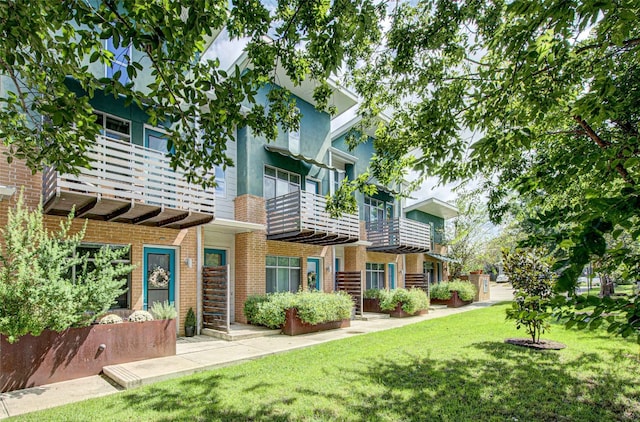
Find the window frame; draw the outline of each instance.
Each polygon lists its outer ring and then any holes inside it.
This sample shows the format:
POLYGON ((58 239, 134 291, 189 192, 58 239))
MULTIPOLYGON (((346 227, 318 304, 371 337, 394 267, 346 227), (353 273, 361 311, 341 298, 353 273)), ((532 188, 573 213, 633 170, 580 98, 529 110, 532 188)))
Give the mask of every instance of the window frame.
MULTIPOLYGON (((124 85, 128 84, 132 81, 127 71, 127 67, 130 65, 132 58, 132 43, 125 47, 127 50, 126 54, 122 57, 116 54, 118 52, 113 51, 109 48, 109 44, 112 44, 114 51, 118 49, 113 43, 113 36, 104 40, 104 49, 112 53, 114 56, 110 66, 108 63, 105 63, 105 70, 104 75, 108 78, 113 78, 117 71, 113 71, 115 65, 116 65, 124 69, 122 70, 121 77, 117 80, 124 85), (109 77, 109 72, 110 68, 113 74, 109 77), (120 79, 125 78, 127 79, 124 82, 120 79), (126 62, 122 60, 127 59, 126 62)), ((118 48, 123 48, 122 45, 118 48)))
POLYGON ((283 292, 287 291, 295 293, 302 288, 302 258, 298 257, 285 256, 267 255, 265 258, 265 292, 268 293, 283 292), (288 275, 288 290, 280 290, 278 287, 278 276, 279 270, 286 270, 288 275), (272 284, 275 285, 275 290, 269 290, 269 269, 275 270, 275 276, 276 278, 272 284), (292 271, 298 270, 298 280, 292 279, 292 271), (287 265, 283 265, 279 262, 286 259, 288 263, 287 265), (275 265, 269 263, 270 260, 275 260, 275 265), (297 266, 291 264, 297 260, 298 262, 297 266))
POLYGON ((301 183, 302 177, 299 173, 292 172, 268 165, 264 165, 263 172, 263 198, 269 199, 284 195, 285 194, 278 195, 278 180, 285 180, 278 177, 280 175, 287 175, 287 182, 289 189, 288 193, 299 191, 303 188, 301 183), (274 183, 275 193, 274 191, 274 196, 268 196, 267 191, 266 184, 267 180, 272 180, 274 183), (267 175, 267 169, 274 171, 275 176, 267 175), (292 176, 298 179, 297 183, 292 182, 292 176), (292 185, 298 186, 296 190, 292 190, 290 189, 292 185))
POLYGON ((101 128, 101 135, 110 140, 114 140, 122 142, 131 143, 132 137, 132 124, 131 120, 125 119, 115 115, 102 111, 103 110, 94 109, 93 114, 99 118, 97 122, 101 128), (109 118, 120 121, 128 125, 128 134, 125 135, 123 132, 118 132, 107 128, 107 118, 109 118), (109 133, 120 134, 124 138, 128 139, 122 139, 109 136, 109 133))
MULTIPOLYGON (((112 265, 123 264, 131 264, 132 260, 131 257, 132 253, 131 249, 131 245, 106 243, 88 242, 82 242, 77 248, 91 249, 97 251, 103 247, 108 246, 112 248, 125 248, 129 246, 128 259, 122 259, 111 261, 112 265)), ((131 295, 132 283, 132 272, 129 272, 126 276, 126 285, 127 291, 117 298, 115 298, 115 302, 119 304, 119 298, 123 296, 126 302, 124 307, 115 306, 110 307, 110 310, 125 309, 131 309, 132 301, 131 295)), ((71 267, 71 278, 74 284, 76 283, 76 266, 71 267)), ((74 257, 78 257, 78 249, 74 250, 74 257)), ((92 262, 95 259, 91 257, 86 258, 88 262, 92 262)))
POLYGON ((383 263, 367 262, 365 266, 365 286, 366 290, 373 289, 385 289, 386 282, 385 273, 385 269, 386 265, 383 263), (375 287, 373 282, 375 277, 376 280, 375 287))

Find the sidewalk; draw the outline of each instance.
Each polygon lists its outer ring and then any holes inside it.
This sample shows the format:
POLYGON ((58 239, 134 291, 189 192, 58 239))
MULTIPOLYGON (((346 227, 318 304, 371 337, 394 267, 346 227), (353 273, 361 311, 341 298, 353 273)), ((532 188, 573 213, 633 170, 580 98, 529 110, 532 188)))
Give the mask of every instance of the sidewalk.
POLYGON ((221 340, 206 336, 197 336, 189 339, 179 338, 177 342, 177 355, 104 367, 104 376, 94 376, 0 394, 0 419, 115 393, 122 390, 212 369, 241 363, 273 354, 306 347, 363 334, 395 328, 427 320, 446 316, 489 306, 495 303, 513 299, 513 294, 509 285, 491 283, 491 301, 474 303, 461 308, 439 308, 431 311, 426 315, 408 318, 376 319, 366 321, 360 320, 351 321, 351 327, 342 329, 297 336, 289 336, 276 334, 233 341, 221 340))

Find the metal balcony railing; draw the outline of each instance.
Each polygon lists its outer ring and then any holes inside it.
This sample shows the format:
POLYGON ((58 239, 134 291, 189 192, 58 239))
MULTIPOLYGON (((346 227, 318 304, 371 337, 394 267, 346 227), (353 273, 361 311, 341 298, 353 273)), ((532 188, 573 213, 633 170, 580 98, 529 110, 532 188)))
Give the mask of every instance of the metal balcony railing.
POLYGON ((393 219, 383 220, 366 223, 367 232, 367 240, 373 244, 368 249, 372 251, 376 251, 394 253, 419 253, 429 251, 431 242, 430 237, 430 227, 429 225, 405 218, 397 218, 393 219))
POLYGON ((267 222, 267 235, 269 239, 305 243, 328 245, 355 242, 359 240, 359 222, 357 214, 344 214, 339 218, 332 218, 326 210, 326 198, 320 195, 303 191, 298 191, 266 200, 267 222))
POLYGON ((164 153, 137 145, 106 137, 100 136, 87 154, 92 167, 80 169, 78 175, 62 174, 51 168, 44 169, 43 178, 43 195, 46 211, 53 214, 62 214, 69 211, 71 205, 75 207, 77 216, 100 219, 117 219, 123 222, 179 227, 185 224, 191 225, 213 219, 215 208, 215 196, 213 190, 205 190, 200 186, 186 182, 183 171, 171 169, 169 158, 164 153))

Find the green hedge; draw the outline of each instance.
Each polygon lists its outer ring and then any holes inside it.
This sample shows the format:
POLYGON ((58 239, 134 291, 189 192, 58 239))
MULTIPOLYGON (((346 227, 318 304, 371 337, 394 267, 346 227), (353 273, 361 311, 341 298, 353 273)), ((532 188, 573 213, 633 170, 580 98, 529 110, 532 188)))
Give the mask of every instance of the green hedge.
POLYGON ((274 328, 281 328, 285 322, 285 311, 290 308, 296 308, 301 321, 310 324, 316 324, 350 318, 353 303, 349 295, 343 292, 333 293, 327 293, 315 291, 302 291, 297 293, 283 292, 249 297, 244 306, 244 313, 249 323, 274 328))
POLYGON ((449 282, 441 282, 430 287, 430 295, 432 299, 447 300, 451 299, 451 291, 457 291, 459 299, 466 301, 473 300, 477 292, 477 290, 475 286, 469 282, 456 279, 449 282))
POLYGON ((402 302, 402 309, 407 313, 412 314, 420 310, 428 309, 429 305, 429 300, 427 294, 421 289, 417 289, 413 288, 408 290, 400 288, 389 291, 380 290, 380 306, 381 310, 389 311, 395 309, 398 304, 402 302))

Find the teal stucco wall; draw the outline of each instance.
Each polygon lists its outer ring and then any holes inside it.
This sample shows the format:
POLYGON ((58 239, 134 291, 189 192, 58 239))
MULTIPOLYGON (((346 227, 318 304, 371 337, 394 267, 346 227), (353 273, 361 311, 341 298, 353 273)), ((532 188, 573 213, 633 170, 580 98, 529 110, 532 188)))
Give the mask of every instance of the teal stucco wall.
MULTIPOLYGON (((238 146, 238 195, 249 194, 257 196, 263 196, 263 174, 265 164, 301 175, 302 188, 304 189, 304 177, 310 177, 321 181, 322 194, 329 193, 329 172, 299 160, 283 156, 277 153, 267 151, 264 147, 268 143, 265 137, 255 135, 249 128, 239 128, 237 132, 238 146)), ((328 146, 324 142, 330 142, 330 114, 316 110, 314 106, 297 97, 292 96, 301 113, 300 130, 300 154, 322 162, 328 162, 328 146)), ((287 132, 279 128, 277 140, 269 145, 287 148, 289 140, 287 132)), ((266 96, 273 85, 266 85, 260 88, 256 97, 256 101, 261 104, 267 104, 266 96)))
POLYGON ((444 226, 444 220, 443 218, 431 215, 418 210, 414 210, 406 213, 406 217, 413 220, 427 224, 433 224, 433 231, 432 236, 435 243, 439 244, 443 244, 444 226))

